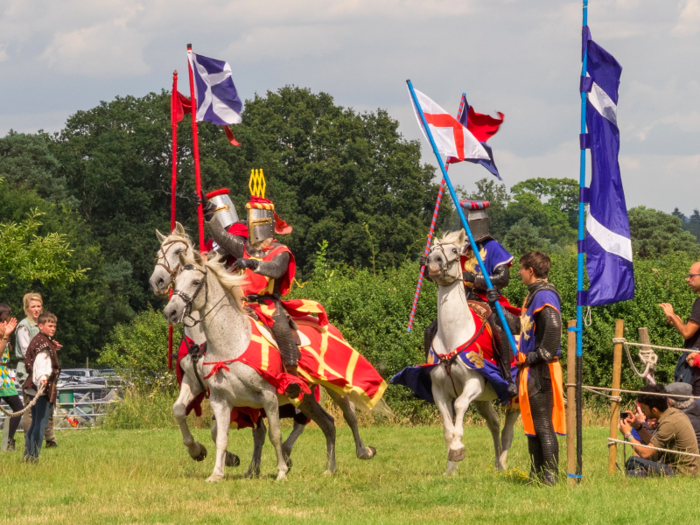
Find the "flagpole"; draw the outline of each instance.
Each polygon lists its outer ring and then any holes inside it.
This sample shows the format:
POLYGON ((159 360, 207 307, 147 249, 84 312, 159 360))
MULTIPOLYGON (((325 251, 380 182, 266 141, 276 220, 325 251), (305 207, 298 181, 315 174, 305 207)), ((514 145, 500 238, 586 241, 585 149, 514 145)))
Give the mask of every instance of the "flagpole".
MULTIPOLYGON (((171 98, 171 115, 172 137, 172 169, 171 192, 171 219, 170 232, 174 231, 176 219, 176 199, 177 177, 177 119, 175 113, 177 107, 178 87, 177 89, 178 75, 176 69, 173 73, 173 86, 171 98)), ((168 369, 172 371, 173 330, 172 324, 170 325, 168 331, 168 369)), ((172 288, 171 286, 169 297, 172 297, 172 288)))
MULTIPOLYGON (((406 80, 412 98, 420 117, 424 129, 431 145, 444 179, 454 203, 461 221, 463 227, 468 237, 472 250, 475 255, 486 285, 489 289, 493 287, 489 274, 486 269, 477 245, 472 234, 456 193, 440 156, 438 149, 426 120, 421 106, 416 96, 414 89, 410 80, 406 80)), ((517 352, 517 347, 514 339, 504 315, 503 309, 499 302, 495 302, 495 307, 500 320, 514 354, 514 356, 517 352)))
MULTIPOLYGON (((444 177, 441 181, 436 203, 433 214, 426 245, 424 252, 424 256, 427 256, 430 250, 433 235, 444 189, 445 183, 444 177)), ((424 276, 425 266, 421 266, 413 303, 409 319, 409 322, 407 331, 411 333, 416 310, 424 276)), ((464 92, 463 94, 458 112, 457 119, 459 121, 463 113, 465 105, 466 94, 464 92)), ((449 162, 445 167, 446 171, 449 170, 449 162)))
POLYGON ((199 202, 198 207, 199 241, 199 248, 202 253, 204 250, 204 227, 202 203, 200 199, 201 191, 200 163, 199 158, 197 123, 197 107, 193 74, 191 63, 189 57, 192 52, 192 44, 187 44, 188 56, 188 66, 192 108, 193 153, 194 157, 196 184, 196 194, 199 202))
MULTIPOLYGON (((578 211, 578 249, 577 272, 577 296, 576 319, 576 397, 576 446, 577 462, 576 473, 580 482, 582 474, 582 454, 583 450, 582 433, 582 365, 583 307, 580 302, 583 289, 584 267, 584 251, 583 246, 585 238, 585 214, 584 191, 586 179, 586 151, 582 142, 580 153, 580 174, 579 181, 580 191, 578 211)), ((581 136, 586 134, 586 117, 587 93, 581 90, 581 136)), ((585 77, 587 73, 587 47, 584 42, 583 50, 582 71, 581 76, 585 77)), ((588 0, 583 0, 582 28, 587 27, 588 0)))

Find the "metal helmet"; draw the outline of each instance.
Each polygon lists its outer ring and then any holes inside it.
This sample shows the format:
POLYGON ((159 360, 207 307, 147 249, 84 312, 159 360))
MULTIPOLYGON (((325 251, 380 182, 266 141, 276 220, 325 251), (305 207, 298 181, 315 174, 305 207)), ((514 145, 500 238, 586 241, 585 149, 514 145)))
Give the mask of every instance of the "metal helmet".
POLYGON ((206 198, 216 206, 216 210, 214 212, 213 220, 218 221, 225 231, 233 224, 240 221, 239 220, 236 209, 229 196, 229 189, 221 189, 212 192, 206 195, 206 198))
POLYGON ((462 201, 460 204, 465 212, 466 212, 468 224, 475 241, 478 242, 491 237, 489 233, 489 223, 487 209, 489 206, 489 201, 462 201))
POLYGON ((248 203, 246 206, 248 214, 248 219, 249 239, 252 244, 258 244, 266 239, 274 237, 275 233, 275 227, 274 208, 272 204, 259 205, 248 203))

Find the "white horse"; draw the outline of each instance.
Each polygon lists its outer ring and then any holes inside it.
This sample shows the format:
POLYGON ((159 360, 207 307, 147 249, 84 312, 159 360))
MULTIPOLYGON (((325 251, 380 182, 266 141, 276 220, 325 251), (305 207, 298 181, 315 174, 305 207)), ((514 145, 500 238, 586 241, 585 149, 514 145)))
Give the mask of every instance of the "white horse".
MULTIPOLYGON (((497 396, 492 387, 478 371, 469 368, 459 359, 454 359, 451 364, 442 363, 431 371, 432 392, 443 422, 445 439, 448 449, 447 476, 457 471, 457 463, 465 458, 465 447, 463 443, 463 419, 471 402, 484 419, 493 437, 495 452, 495 467, 500 470, 506 468, 507 453, 512 443, 515 423, 519 415, 519 410, 507 410, 504 427, 501 435, 499 418, 491 403, 497 396)), ((438 332, 432 344, 436 354, 448 354, 470 340, 476 334, 476 325, 465 295, 460 264, 460 254, 465 241, 465 231, 449 233, 433 244, 428 257, 428 278, 438 284, 438 332)))
MULTIPOLYGON (((252 337, 250 321, 241 304, 240 287, 245 278, 228 273, 220 262, 203 260, 196 251, 193 259, 187 259, 183 253, 179 255, 180 269, 175 281, 175 290, 163 313, 170 324, 184 321, 191 312, 198 311, 207 341, 207 362, 227 365, 204 380, 210 392, 209 402, 214 412, 218 426, 216 439, 217 453, 214 471, 207 481, 214 482, 223 479, 231 409, 235 407, 248 407, 266 410, 269 427, 269 436, 277 456, 277 480, 285 479, 288 468, 282 449, 279 414, 279 404, 290 403, 287 398, 278 394, 275 388, 263 379, 257 371, 246 364, 237 360, 248 348, 252 337)), ((312 395, 305 395, 300 405, 302 412, 320 427, 326 438, 326 474, 336 471, 335 454, 335 428, 334 419, 320 407, 312 395)), ((263 444, 259 442, 260 432, 254 432, 256 446, 263 444)), ((211 364, 204 367, 206 372, 213 372, 215 367, 211 364)))
MULTIPOLYGON (((194 248, 192 242, 181 224, 177 222, 174 230, 168 237, 156 230, 156 236, 161 244, 155 260, 155 268, 149 280, 152 290, 156 295, 166 296, 180 269, 179 254, 183 254, 188 258, 194 257, 194 248)), ((186 407, 203 391, 196 376, 203 377, 202 360, 197 360, 197 375, 191 358, 188 354, 179 362, 184 374, 178 397, 173 406, 173 412, 183 436, 183 444, 187 447, 189 455, 197 461, 202 461, 207 455, 206 448, 200 443, 195 441, 187 424, 186 407)), ((366 460, 372 459, 376 454, 376 448, 364 444, 361 438, 354 404, 348 398, 330 389, 324 389, 341 410, 345 420, 352 431, 356 447, 356 458, 366 460)), ((292 431, 281 447, 290 466, 293 446, 305 428, 305 424, 295 421, 292 431)), ((199 345, 204 344, 206 340, 201 323, 190 327, 186 326, 184 332, 199 345)), ((255 446, 251 463, 245 477, 259 474, 260 457, 262 446, 255 446)), ((226 466, 236 466, 241 462, 235 454, 226 452, 226 466)), ((216 442, 217 427, 216 420, 211 431, 213 441, 216 442)), ((265 434, 264 423, 260 420, 263 439, 265 434)), ((198 312, 192 312, 192 317, 198 319, 198 312)))

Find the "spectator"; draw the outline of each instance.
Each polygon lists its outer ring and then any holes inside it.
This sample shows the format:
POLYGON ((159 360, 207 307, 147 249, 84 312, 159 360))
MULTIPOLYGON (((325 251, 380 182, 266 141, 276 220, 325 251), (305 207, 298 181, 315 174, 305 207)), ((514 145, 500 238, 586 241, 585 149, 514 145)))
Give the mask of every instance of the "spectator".
POLYGON ((681 397, 672 397, 668 398, 668 403, 670 407, 675 408, 681 411, 688 417, 695 432, 699 445, 700 443, 700 405, 694 399, 683 396, 692 396, 692 386, 686 383, 672 383, 666 386, 666 391, 670 394, 675 394, 681 397))
POLYGON ((637 397, 638 411, 619 421, 619 428, 627 442, 631 443, 636 454, 628 459, 625 466, 628 476, 643 477, 655 475, 675 476, 675 474, 697 476, 700 472, 700 460, 696 435, 689 419, 679 409, 668 407, 668 397, 654 394, 667 393, 662 384, 644 386, 637 397), (643 443, 654 447, 695 454, 696 456, 663 452, 640 446, 640 441, 633 437, 632 428, 638 431, 643 443), (645 420, 657 419, 657 431, 653 436, 641 423, 645 420))
MULTIPOLYGON (((19 385, 23 385, 27 378, 25 363, 25 354, 30 342, 39 332, 37 321, 39 316, 43 310, 43 301, 41 295, 37 293, 27 293, 23 299, 23 305, 26 316, 18 325, 17 330, 17 343, 15 352, 18 359, 17 372, 17 380, 19 385)), ((54 427, 53 414, 51 414, 48 425, 46 429, 45 439, 47 448, 57 447, 57 440, 54 431, 54 427)), ((32 422, 32 417, 30 412, 26 412, 22 418, 23 430, 26 437, 32 422)), ((24 406, 28 405, 31 401, 32 397, 23 392, 24 406)))
POLYGON ((28 375, 24 385, 25 392, 37 397, 36 404, 32 406, 32 424, 25 438, 25 444, 24 461, 37 462, 48 422, 57 398, 57 384, 61 369, 58 360, 57 351, 63 346, 52 339, 56 330, 57 320, 56 316, 47 312, 41 314, 38 319, 38 325, 40 333, 35 336, 30 343, 25 356, 25 363, 28 375), (41 384, 45 387, 41 395, 37 395, 41 384))
MULTIPOLYGON (((675 313, 672 305, 665 303, 658 305, 663 309, 668 323, 672 325, 684 339, 684 348, 697 350, 700 337, 700 297, 693 304, 691 315, 687 323, 683 323, 682 319, 675 313)), ((693 387, 692 391, 694 396, 700 396, 700 355, 696 351, 681 355, 676 366, 675 381, 691 383, 693 387)), ((696 262, 690 268, 686 281, 693 292, 700 294, 700 262, 696 262)))
MULTIPOLYGON (((24 408, 22 401, 16 390, 13 379, 10 374, 8 366, 10 359, 10 344, 9 339, 17 324, 17 320, 11 317, 11 308, 6 304, 2 303, 0 306, 0 397, 9 405, 13 412, 18 412, 24 408)), ((9 435, 7 451, 15 451, 15 442, 14 437, 20 421, 20 417, 6 419, 6 424, 9 424, 9 435)))

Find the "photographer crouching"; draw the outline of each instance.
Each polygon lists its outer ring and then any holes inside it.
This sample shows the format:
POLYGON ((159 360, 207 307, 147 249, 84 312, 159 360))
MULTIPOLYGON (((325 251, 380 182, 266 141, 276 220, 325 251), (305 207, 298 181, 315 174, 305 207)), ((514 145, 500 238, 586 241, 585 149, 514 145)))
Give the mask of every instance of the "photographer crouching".
POLYGON ((638 445, 642 444, 675 451, 698 455, 698 444, 693 426, 687 416, 678 409, 669 407, 668 397, 656 395, 668 393, 662 384, 643 386, 637 397, 638 406, 636 412, 627 413, 625 418, 620 419, 619 428, 625 440, 631 444, 636 455, 629 458, 625 465, 627 475, 636 477, 686 475, 697 476, 700 472, 700 457, 659 451, 638 445), (656 419, 656 433, 652 435, 644 424, 648 420, 656 419), (632 432, 633 429, 637 431, 642 441, 635 438, 632 432))

